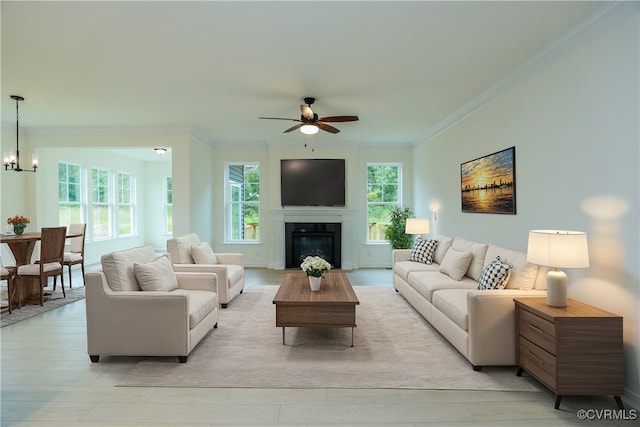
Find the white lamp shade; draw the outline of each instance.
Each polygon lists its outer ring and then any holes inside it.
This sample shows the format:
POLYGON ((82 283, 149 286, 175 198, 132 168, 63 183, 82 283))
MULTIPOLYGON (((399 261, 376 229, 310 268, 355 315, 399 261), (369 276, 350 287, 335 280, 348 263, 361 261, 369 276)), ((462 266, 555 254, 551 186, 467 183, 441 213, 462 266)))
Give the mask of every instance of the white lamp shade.
POLYGON ((427 219, 409 218, 406 220, 405 233, 408 234, 415 234, 419 235, 424 234, 429 234, 429 223, 427 219))
POLYGON ((544 266, 556 268, 584 268, 589 267, 589 262, 587 238, 586 232, 557 230, 531 230, 529 234, 527 256, 527 260, 532 263, 544 266))
POLYGON ((319 132, 319 128, 318 127, 314 125, 309 125, 307 124, 300 127, 300 131, 304 134, 311 135, 315 134, 319 132))

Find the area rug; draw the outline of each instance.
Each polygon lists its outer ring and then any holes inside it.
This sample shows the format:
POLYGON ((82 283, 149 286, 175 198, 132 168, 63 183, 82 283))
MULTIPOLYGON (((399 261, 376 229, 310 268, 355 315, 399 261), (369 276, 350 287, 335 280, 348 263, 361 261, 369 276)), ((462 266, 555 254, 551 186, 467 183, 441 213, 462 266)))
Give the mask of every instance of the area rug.
MULTIPOLYGON (((4 312, 0 317, 1 328, 18 322, 65 305, 85 298, 85 290, 84 286, 69 289, 65 289, 66 294, 66 298, 64 298, 59 287, 53 293, 51 298, 45 301, 43 306, 36 304, 27 304, 18 309, 19 308, 13 308, 12 313, 4 312)), ((45 288, 45 292, 51 292, 51 287, 45 288)))
POLYGON ((353 287, 361 303, 356 310, 355 346, 351 347, 351 328, 286 328, 286 345, 282 345, 282 329, 275 327, 275 307, 272 302, 278 286, 250 286, 221 312, 218 326, 193 350, 186 364, 177 363, 177 358, 145 358, 123 376, 118 385, 125 386, 299 388, 394 388, 538 391, 526 377, 517 377, 513 367, 488 367, 479 372, 474 371, 468 361, 420 316, 393 288, 384 286, 359 286, 353 287))

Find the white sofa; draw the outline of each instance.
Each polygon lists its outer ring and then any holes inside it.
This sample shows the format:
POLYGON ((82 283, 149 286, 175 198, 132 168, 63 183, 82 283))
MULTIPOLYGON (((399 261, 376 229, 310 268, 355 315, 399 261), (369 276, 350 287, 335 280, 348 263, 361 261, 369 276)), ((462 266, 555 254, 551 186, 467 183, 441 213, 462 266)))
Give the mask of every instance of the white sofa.
POLYGON ((193 233, 187 235, 167 240, 167 250, 174 265, 175 272, 204 272, 215 273, 218 278, 218 295, 220 302, 222 308, 226 308, 229 302, 242 292, 244 287, 244 255, 240 253, 214 253, 214 263, 196 263, 192 254, 192 250, 193 246, 201 246, 202 243, 197 234, 193 233))
POLYGON ((473 242, 460 238, 441 237, 433 239, 438 241, 431 264, 409 260, 411 249, 393 250, 393 281, 395 289, 434 327, 469 360, 475 370, 480 370, 482 366, 507 366, 516 364, 516 342, 514 297, 544 296, 546 287, 545 281, 546 269, 527 262, 526 254, 488 244, 473 242), (480 290, 476 289, 483 271, 498 255, 503 262, 514 266, 504 289, 480 290), (452 247, 456 252, 451 253, 471 252, 471 262, 462 280, 455 280, 440 270, 445 256, 452 247))
POLYGON ((152 245, 113 253, 102 256, 102 270, 85 274, 88 353, 92 362, 98 362, 101 355, 137 356, 177 356, 181 363, 186 362, 189 354, 208 332, 217 326, 219 315, 219 301, 217 293, 217 275, 210 273, 175 273, 173 280, 170 260, 166 259, 165 270, 160 270, 162 274, 155 274, 160 255, 156 254, 152 245), (144 289, 149 289, 149 282, 143 279, 140 267, 134 264, 145 265, 150 272, 145 278, 159 278, 161 283, 169 282, 178 287, 170 291, 158 290, 142 291, 138 278, 144 281, 144 289))

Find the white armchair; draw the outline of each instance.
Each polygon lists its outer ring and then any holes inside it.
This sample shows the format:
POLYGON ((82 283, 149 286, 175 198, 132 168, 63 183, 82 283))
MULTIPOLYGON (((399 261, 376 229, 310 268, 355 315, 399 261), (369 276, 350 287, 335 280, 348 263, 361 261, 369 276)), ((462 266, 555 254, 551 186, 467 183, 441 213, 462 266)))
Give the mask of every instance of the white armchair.
POLYGON ((145 278, 160 279, 153 284, 164 283, 166 278, 173 275, 168 259, 163 259, 168 269, 155 274, 158 257, 152 246, 147 246, 109 254, 102 257, 102 270, 85 274, 88 353, 92 362, 98 362, 101 355, 150 356, 177 356, 181 363, 186 362, 189 354, 211 329, 217 327, 219 314, 217 290, 217 275, 210 273, 175 273, 174 289, 149 290, 148 281, 143 285, 146 290, 142 290, 136 276, 140 278, 139 267, 134 264, 148 265, 145 278))
POLYGON ((198 264, 194 259, 192 252, 194 246, 199 247, 203 245, 197 234, 193 233, 187 235, 167 240, 167 249, 176 272, 204 272, 215 273, 218 278, 218 295, 220 302, 222 308, 226 308, 229 302, 242 293, 244 286, 244 255, 240 253, 213 253, 208 257, 204 257, 198 253, 196 257, 198 264))

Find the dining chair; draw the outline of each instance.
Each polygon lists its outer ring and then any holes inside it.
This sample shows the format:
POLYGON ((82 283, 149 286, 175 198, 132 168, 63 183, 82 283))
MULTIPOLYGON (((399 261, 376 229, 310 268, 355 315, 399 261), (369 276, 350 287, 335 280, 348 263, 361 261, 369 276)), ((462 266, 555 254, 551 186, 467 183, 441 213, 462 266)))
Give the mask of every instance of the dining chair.
POLYGON ((4 266, 0 257, 0 280, 7 280, 7 289, 8 309, 9 313, 12 313, 12 305, 14 298, 15 288, 14 283, 16 268, 12 266, 4 266))
POLYGON ((85 272, 84 261, 85 236, 86 230, 86 224, 70 224, 68 227, 68 235, 80 235, 76 237, 69 238, 69 250, 64 253, 63 265, 68 267, 69 271, 69 287, 72 288, 72 278, 71 269, 73 265, 80 264, 82 273, 83 282, 84 284, 84 276, 85 272))
POLYGON ((17 284, 22 285, 26 279, 32 281, 38 280, 39 284, 40 305, 43 306, 44 298, 43 288, 47 286, 48 277, 54 276, 54 289, 57 280, 57 276, 60 275, 63 295, 66 298, 64 286, 63 269, 62 261, 64 256, 64 251, 66 235, 66 227, 52 227, 50 228, 42 228, 41 232, 40 251, 40 259, 35 263, 19 266, 17 270, 17 284))

